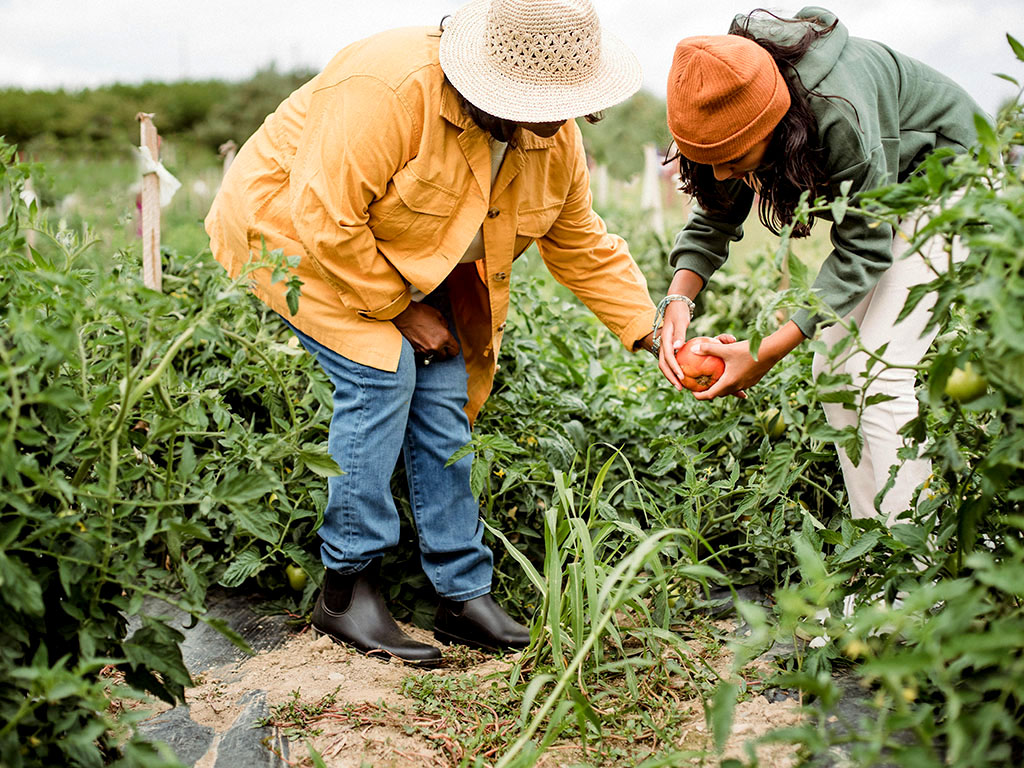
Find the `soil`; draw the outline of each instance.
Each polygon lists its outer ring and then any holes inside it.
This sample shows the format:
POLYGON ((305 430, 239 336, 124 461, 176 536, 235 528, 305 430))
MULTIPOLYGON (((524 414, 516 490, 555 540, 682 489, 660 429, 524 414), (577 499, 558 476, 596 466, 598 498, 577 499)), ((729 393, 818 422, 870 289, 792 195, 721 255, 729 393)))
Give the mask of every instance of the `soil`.
MULTIPOLYGON (((434 670, 420 670, 400 663, 367 658, 307 629, 289 638, 283 645, 196 676, 196 686, 186 691, 191 719, 221 734, 235 722, 244 705, 243 695, 254 690, 264 691, 276 725, 290 737, 286 764, 300 768, 314 765, 309 747, 317 751, 328 768, 447 768, 458 765, 458 746, 440 730, 428 737, 410 728, 418 702, 402 694, 403 682, 411 676, 431 674, 449 676, 474 675, 478 680, 499 679, 511 669, 514 658, 497 658, 464 648, 445 648, 445 665, 434 670), (289 724, 302 725, 283 705, 290 703, 307 707, 329 703, 321 714, 308 717, 304 727, 289 730, 289 724)), ((733 731, 724 754, 710 763, 729 757, 747 760, 744 744, 771 729, 798 723, 800 706, 793 698, 771 703, 759 694, 736 705, 733 731)), ((710 743, 701 700, 681 701, 692 716, 692 724, 678 749, 707 749, 710 743)), ((536 764, 544 768, 591 765, 577 743, 558 743, 536 764)), ((789 768, 797 764, 791 747, 785 745, 759 745, 756 752, 762 768, 789 768)), ((403 623, 402 628, 418 640, 434 642, 430 633, 403 623)), ((214 756, 208 755, 196 762, 194 768, 213 768, 214 756)), ((727 668, 728 660, 723 653, 714 666, 727 668)))

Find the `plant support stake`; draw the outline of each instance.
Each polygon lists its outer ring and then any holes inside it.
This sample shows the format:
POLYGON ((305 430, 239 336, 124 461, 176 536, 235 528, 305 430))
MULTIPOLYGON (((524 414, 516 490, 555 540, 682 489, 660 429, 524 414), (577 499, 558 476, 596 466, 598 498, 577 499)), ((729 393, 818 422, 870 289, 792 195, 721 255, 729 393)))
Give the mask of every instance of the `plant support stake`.
MULTIPOLYGON (((142 179, 141 202, 142 253, 143 263, 143 281, 146 286, 157 291, 162 291, 162 271, 160 257, 160 183, 157 173, 154 169, 144 171, 142 179)), ((149 152, 150 157, 155 163, 159 161, 159 140, 152 113, 139 112, 136 117, 141 127, 140 147, 149 152)))
POLYGON ((223 166, 222 175, 226 175, 230 166, 234 159, 237 152, 238 146, 233 140, 228 140, 220 145, 219 149, 219 153, 223 160, 223 166))

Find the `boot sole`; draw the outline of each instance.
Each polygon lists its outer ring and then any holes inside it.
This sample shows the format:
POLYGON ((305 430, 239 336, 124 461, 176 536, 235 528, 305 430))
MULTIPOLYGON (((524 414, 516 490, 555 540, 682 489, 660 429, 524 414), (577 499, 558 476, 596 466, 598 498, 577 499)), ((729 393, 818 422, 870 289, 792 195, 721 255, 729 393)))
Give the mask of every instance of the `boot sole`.
POLYGON ((421 660, 409 660, 384 649, 372 649, 365 652, 352 644, 342 640, 330 633, 322 631, 314 626, 310 625, 314 633, 318 636, 326 636, 334 643, 344 648, 353 650, 362 655, 383 663, 388 663, 394 659, 406 665, 421 668, 434 668, 442 665, 444 658, 421 660))
POLYGON ((445 645, 461 645, 491 653, 514 653, 525 649, 528 644, 521 647, 503 646, 494 646, 488 645, 435 629, 434 634, 434 639, 445 645))

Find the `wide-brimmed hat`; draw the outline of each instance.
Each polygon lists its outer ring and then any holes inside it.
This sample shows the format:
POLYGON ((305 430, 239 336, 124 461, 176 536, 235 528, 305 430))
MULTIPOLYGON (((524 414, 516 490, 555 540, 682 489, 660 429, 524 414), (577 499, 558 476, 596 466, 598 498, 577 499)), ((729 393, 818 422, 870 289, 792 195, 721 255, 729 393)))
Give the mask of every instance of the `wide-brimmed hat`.
POLYGON ((457 11, 445 24, 440 43, 440 66, 454 87, 474 106, 498 118, 524 123, 556 122, 601 111, 628 98, 639 89, 643 77, 636 55, 621 41, 602 27, 590 0, 474 0, 457 11))

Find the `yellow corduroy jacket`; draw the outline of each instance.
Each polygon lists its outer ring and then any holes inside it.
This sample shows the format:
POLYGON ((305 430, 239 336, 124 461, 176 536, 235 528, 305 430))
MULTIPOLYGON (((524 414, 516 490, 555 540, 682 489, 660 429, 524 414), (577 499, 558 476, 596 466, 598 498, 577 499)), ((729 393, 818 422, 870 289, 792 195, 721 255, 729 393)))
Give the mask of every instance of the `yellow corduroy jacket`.
POLYGON ((205 222, 214 255, 233 278, 265 248, 302 257, 296 273, 303 282, 298 314, 290 316, 282 283, 271 284, 269 269, 254 272, 252 288, 256 295, 300 330, 350 360, 384 370, 397 370, 403 338, 391 320, 409 305, 411 284, 426 294, 446 280, 469 378, 467 413, 474 420, 490 391, 508 308, 511 264, 534 240, 551 274, 570 289, 630 348, 650 331, 655 311, 643 277, 622 239, 610 233, 592 208, 587 166, 579 128, 571 121, 549 140, 521 130, 517 146, 509 149, 491 186, 489 138, 460 109, 455 91, 445 82, 438 60, 437 28, 406 28, 382 33, 344 48, 322 72, 287 98, 242 148, 226 175, 205 222), (486 258, 476 262, 458 263, 482 225, 486 258))

